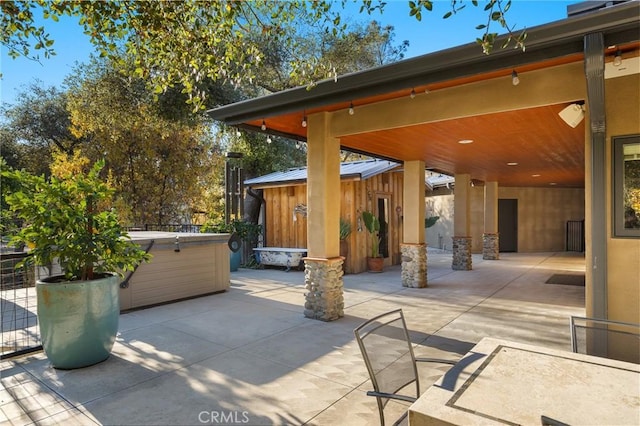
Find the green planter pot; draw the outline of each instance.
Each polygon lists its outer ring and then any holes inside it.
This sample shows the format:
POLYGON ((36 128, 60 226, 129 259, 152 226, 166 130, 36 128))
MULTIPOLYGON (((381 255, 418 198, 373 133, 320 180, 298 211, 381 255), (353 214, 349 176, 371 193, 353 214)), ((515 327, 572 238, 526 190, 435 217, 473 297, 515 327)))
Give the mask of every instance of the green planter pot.
POLYGON ((105 360, 109 357, 118 330, 119 310, 119 276, 109 275, 103 278, 89 281, 59 282, 60 277, 52 277, 37 281, 37 306, 41 337, 44 350, 53 367, 63 369, 71 369, 89 366, 105 360))

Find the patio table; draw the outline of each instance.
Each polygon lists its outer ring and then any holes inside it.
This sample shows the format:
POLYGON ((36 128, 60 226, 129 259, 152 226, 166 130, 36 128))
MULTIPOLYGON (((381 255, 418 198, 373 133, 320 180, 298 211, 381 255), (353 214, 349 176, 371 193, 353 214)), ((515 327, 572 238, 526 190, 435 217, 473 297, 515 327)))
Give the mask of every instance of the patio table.
POLYGON ((476 424, 489 425, 546 424, 542 420, 572 425, 585 424, 597 424, 636 425, 640 423, 640 365, 570 352, 490 338, 484 338, 438 381, 425 392, 409 409, 409 425, 414 426, 445 424, 471 425, 476 424))

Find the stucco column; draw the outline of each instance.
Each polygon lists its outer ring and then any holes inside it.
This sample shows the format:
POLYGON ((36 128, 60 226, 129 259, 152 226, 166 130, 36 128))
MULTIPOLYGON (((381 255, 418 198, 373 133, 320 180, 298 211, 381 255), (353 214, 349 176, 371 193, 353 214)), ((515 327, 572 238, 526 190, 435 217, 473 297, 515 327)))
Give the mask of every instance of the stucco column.
POLYGON ((404 202, 403 221, 403 237, 401 246, 402 266, 402 284, 406 287, 427 287, 427 255, 424 232, 425 209, 425 162, 416 160, 404 162, 403 197, 404 202))
POLYGON ((308 116, 307 151, 307 250, 308 256, 305 260, 305 286, 307 290, 304 313, 306 317, 327 321, 335 320, 343 316, 344 301, 343 292, 343 260, 339 255, 339 205, 336 209, 336 194, 340 194, 340 148, 339 139, 332 137, 329 130, 330 114, 325 112, 308 116))
POLYGON ((470 216, 471 204, 471 180, 469 174, 455 174, 454 205, 454 228, 452 269, 457 270, 472 270, 471 244, 471 220, 470 216))
POLYGON ((484 222, 483 245, 483 259, 488 260, 499 260, 499 245, 498 222, 498 182, 486 182, 484 189, 484 222))

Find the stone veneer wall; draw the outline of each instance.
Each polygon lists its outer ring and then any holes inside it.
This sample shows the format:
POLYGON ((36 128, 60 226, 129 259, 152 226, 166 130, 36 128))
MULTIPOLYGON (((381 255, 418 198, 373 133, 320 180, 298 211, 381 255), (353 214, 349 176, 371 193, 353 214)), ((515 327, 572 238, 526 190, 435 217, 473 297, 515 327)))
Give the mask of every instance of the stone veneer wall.
POLYGON ((328 259, 321 259, 305 258, 305 286, 308 291, 305 296, 306 300, 305 304, 304 315, 309 318, 325 321, 331 321, 336 320, 344 316, 343 273, 343 257, 328 259))
POLYGON ((426 244, 401 244, 402 268, 401 276, 403 286, 405 287, 420 288, 427 287, 427 255, 426 244))
POLYGON ((452 270, 472 270, 472 262, 471 249, 472 237, 453 237, 453 253, 452 270))
POLYGON ((483 233, 483 259, 488 260, 499 260, 499 237, 498 233, 483 233))

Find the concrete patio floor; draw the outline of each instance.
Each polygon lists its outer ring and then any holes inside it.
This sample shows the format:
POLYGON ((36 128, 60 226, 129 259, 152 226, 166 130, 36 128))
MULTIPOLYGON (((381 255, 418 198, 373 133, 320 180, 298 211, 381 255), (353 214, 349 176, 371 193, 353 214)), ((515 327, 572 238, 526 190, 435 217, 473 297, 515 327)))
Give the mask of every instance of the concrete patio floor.
MULTIPOLYGON (((404 310, 418 356, 437 356, 457 360, 485 336, 500 338, 570 351, 569 315, 584 315, 584 286, 544 284, 555 273, 584 273, 584 256, 577 253, 502 254, 500 261, 484 261, 474 254, 472 271, 451 271, 451 254, 429 252, 428 289, 402 288, 399 267, 387 268, 384 273, 344 276, 345 317, 329 323, 304 318, 304 272, 242 269, 231 274, 231 287, 228 292, 122 314, 120 318, 120 331, 111 357, 103 363, 83 369, 65 371, 53 369, 42 352, 1 362, 0 423, 20 425, 32 424, 179 425, 224 424, 269 425, 273 424, 368 425, 379 423, 375 399, 365 396, 370 387, 366 370, 352 332, 356 326, 374 315, 400 307, 404 310)), ((423 390, 437 380, 449 366, 432 364, 419 366, 423 390)), ((386 411, 390 419, 400 414, 407 406, 390 404, 386 411)))

